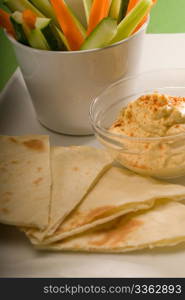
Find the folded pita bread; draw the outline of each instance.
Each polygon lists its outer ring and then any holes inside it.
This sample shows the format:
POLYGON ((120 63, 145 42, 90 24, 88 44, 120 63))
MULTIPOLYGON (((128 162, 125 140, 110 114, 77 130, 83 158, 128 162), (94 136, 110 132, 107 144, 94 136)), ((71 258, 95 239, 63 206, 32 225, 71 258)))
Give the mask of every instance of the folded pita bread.
POLYGON ((116 252, 118 253, 146 248, 160 247, 165 246, 173 246, 185 241, 185 205, 171 201, 159 204, 147 211, 135 213, 120 217, 110 223, 99 226, 93 230, 57 243, 55 243, 48 245, 40 245, 39 248, 44 249, 60 251, 60 250, 67 251, 79 251, 102 252, 116 252))
MULTIPOLYGON (((111 167, 100 179, 91 191, 87 195, 82 202, 55 231, 52 236, 45 238, 41 243, 52 243, 87 230, 100 224, 105 223, 120 216, 130 212, 149 208, 153 206, 156 200, 163 198, 173 200, 181 200, 185 198, 185 186, 172 184, 139 175, 125 169, 117 167, 111 167)), ((34 242, 33 235, 32 237, 32 242, 34 242)))
POLYGON ((50 209, 49 227, 44 232, 32 229, 32 228, 24 230, 26 234, 34 236, 36 240, 42 240, 45 235, 49 235, 56 230, 57 227, 63 222, 65 218, 79 203, 89 190, 96 182, 96 181, 110 166, 112 159, 106 151, 88 146, 75 146, 71 147, 56 147, 52 149, 51 154, 52 183, 52 197, 50 209))
POLYGON ((48 136, 36 135, 28 136, 18 136, 14 137, 6 136, 0 136, 0 222, 7 224, 21 226, 31 226, 43 229, 48 225, 50 194, 50 187, 51 183, 50 172, 50 155, 49 140, 48 136))

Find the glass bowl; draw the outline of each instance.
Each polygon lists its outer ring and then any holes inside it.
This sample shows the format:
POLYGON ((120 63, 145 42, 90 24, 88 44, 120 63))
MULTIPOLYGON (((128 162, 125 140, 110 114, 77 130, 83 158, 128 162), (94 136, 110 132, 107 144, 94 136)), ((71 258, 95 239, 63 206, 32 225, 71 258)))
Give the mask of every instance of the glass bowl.
POLYGON ((140 95, 149 94, 157 91, 160 93, 175 96, 181 96, 185 97, 185 69, 163 69, 137 75, 132 77, 128 77, 120 80, 114 83, 103 91, 97 98, 93 100, 90 109, 90 120, 96 136, 101 143, 106 147, 116 161, 122 164, 123 166, 140 174, 157 177, 158 178, 175 178, 185 175, 185 133, 165 137, 143 138, 131 137, 120 134, 109 132, 109 128, 116 119, 121 109, 127 105, 131 101, 136 100, 140 95))

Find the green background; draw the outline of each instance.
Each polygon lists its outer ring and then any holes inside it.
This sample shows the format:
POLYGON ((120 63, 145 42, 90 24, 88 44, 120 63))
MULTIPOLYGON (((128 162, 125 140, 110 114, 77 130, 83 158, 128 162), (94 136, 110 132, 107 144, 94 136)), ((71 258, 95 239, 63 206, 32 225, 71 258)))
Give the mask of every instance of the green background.
MULTIPOLYGON (((157 4, 152 9, 150 21, 147 32, 150 33, 185 33, 185 0, 158 0, 157 4)), ((5 37, 0 29, 0 90, 2 89, 7 81, 15 70, 17 66, 17 64, 15 56, 9 42, 5 37)), ((0 7, 2 7, 2 0, 0 0, 0 7)))

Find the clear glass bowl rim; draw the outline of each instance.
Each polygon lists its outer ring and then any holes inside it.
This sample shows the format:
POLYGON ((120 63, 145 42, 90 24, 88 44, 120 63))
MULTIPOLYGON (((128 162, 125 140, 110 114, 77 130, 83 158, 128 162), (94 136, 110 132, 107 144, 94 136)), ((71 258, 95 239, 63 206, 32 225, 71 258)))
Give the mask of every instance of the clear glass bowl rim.
MULTIPOLYGON (((146 138, 136 137, 132 137, 121 134, 115 133, 110 132, 104 128, 98 125, 97 122, 94 117, 94 113, 95 107, 97 104, 101 99, 101 97, 105 95, 110 90, 116 86, 126 81, 135 79, 139 77, 141 77, 148 74, 154 74, 160 72, 167 71, 165 72, 175 71, 173 72, 183 71, 185 75, 185 68, 165 68, 161 69, 156 69, 144 72, 141 72, 134 75, 124 77, 119 80, 114 82, 104 89, 98 96, 93 99, 92 100, 89 111, 89 116, 91 124, 96 134, 96 131, 102 135, 100 136, 104 136, 108 138, 114 143, 117 138, 124 140, 122 141, 126 140, 138 142, 161 142, 165 142, 173 140, 171 139, 176 139, 185 138, 185 133, 182 133, 175 135, 160 137, 152 137, 146 138)), ((168 88, 178 88, 182 88, 182 86, 168 86, 168 88)), ((167 89, 167 86, 162 87, 167 89)))

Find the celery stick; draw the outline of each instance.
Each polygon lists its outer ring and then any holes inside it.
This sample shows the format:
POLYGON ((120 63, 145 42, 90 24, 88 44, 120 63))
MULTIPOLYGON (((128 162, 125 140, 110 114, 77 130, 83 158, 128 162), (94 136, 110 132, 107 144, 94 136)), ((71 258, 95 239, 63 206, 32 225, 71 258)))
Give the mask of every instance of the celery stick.
POLYGON ((111 7, 110 6, 109 16, 113 18, 117 19, 118 23, 122 20, 126 13, 128 5, 129 0, 112 0, 111 7))
POLYGON ((92 6, 93 0, 83 0, 83 4, 85 12, 86 19, 87 25, 89 22, 90 11, 92 6))
POLYGON ((130 36, 134 30, 141 21, 145 15, 146 15, 149 8, 150 8, 152 4, 152 0, 140 0, 138 3, 123 20, 119 23, 117 32, 112 41, 111 40, 111 44, 118 42, 130 36))
POLYGON ((125 17, 129 1, 130 0, 112 0, 111 7, 110 6, 109 16, 113 18, 117 19, 118 23, 124 18, 122 17, 125 17))
POLYGON ((109 16, 113 18, 118 20, 120 13, 121 8, 123 1, 124 0, 112 0, 111 7, 110 6, 109 16))
POLYGON ((66 5, 68 9, 68 11, 73 19, 74 22, 78 28, 84 38, 86 37, 86 30, 79 20, 72 8, 67 4, 69 3, 66 3, 66 5))
POLYGON ((19 11, 21 12, 27 9, 28 9, 34 12, 37 16, 42 17, 43 17, 43 14, 27 0, 4 0, 4 2, 9 9, 13 12, 15 11, 19 11))

